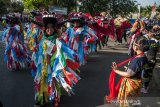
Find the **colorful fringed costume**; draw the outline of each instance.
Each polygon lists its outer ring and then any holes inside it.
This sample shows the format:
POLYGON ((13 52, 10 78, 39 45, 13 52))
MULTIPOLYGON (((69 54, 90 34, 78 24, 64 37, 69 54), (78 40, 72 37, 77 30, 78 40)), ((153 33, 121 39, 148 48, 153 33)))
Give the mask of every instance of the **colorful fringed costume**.
MULTIPOLYGON (((4 59, 7 63, 8 68, 11 69, 19 69, 23 67, 25 67, 26 63, 29 63, 30 59, 27 52, 26 47, 24 43, 24 41, 23 34, 19 25, 17 24, 16 24, 12 27, 10 27, 4 31, 3 36, 3 38, 6 44, 4 59)), ((17 17, 16 20, 18 20, 17 17)))
POLYGON ((96 42, 98 39, 97 35, 96 37, 96 32, 90 27, 86 25, 85 27, 84 25, 84 30, 85 28, 88 36, 86 43, 86 50, 88 54, 92 52, 95 52, 97 47, 96 46, 96 42))
MULTIPOLYGON (((74 85, 80 80, 80 78, 77 74, 76 71, 80 71, 77 69, 79 68, 79 64, 74 61, 75 57, 77 54, 67 46, 64 42, 65 41, 60 40, 58 33, 55 33, 51 35, 48 35, 44 33, 42 39, 38 45, 34 48, 34 51, 32 55, 32 74, 35 78, 34 77, 35 87, 35 97, 36 101, 41 105, 51 101, 55 102, 54 103, 56 107, 60 101, 61 92, 61 88, 63 88, 69 95, 74 93, 73 90, 74 85)), ((47 26, 47 24, 52 24, 53 22, 53 26, 57 23, 56 18, 51 14, 47 15, 43 15, 46 16, 43 18, 44 26, 47 26)))
POLYGON ((32 57, 33 62, 32 65, 32 73, 35 77, 34 82, 35 80, 36 98, 36 99, 42 103, 47 102, 50 100, 53 101, 51 100, 58 101, 54 103, 60 102, 61 90, 60 88, 61 86, 71 95, 73 86, 77 83, 80 78, 76 73, 75 70, 80 66, 75 62, 74 61, 74 57, 75 53, 62 42, 58 39, 56 34, 51 37, 46 37, 44 34, 42 40, 37 48, 35 48, 32 57), (43 101, 43 98, 45 98, 45 101, 43 101))
POLYGON ((81 25, 82 26, 73 27, 69 27, 66 31, 66 36, 68 37, 64 37, 66 42, 70 48, 74 50, 74 51, 78 53, 77 62, 79 62, 80 65, 85 64, 86 60, 86 56, 89 52, 94 51, 95 51, 96 46, 95 48, 96 40, 98 39, 93 30, 87 26, 84 25, 83 18, 83 14, 81 13, 73 13, 71 17, 73 18, 70 19, 72 23, 76 22, 77 20, 81 25))
POLYGON ((67 45, 76 52, 78 53, 77 62, 79 62, 80 65, 84 64, 86 60, 86 56, 85 49, 86 42, 85 42, 87 38, 87 34, 86 36, 87 33, 85 32, 83 27, 81 27, 77 28, 73 29, 75 28, 68 28, 66 32, 67 36, 69 39, 67 45))
MULTIPOLYGON (((36 23, 42 23, 42 16, 40 13, 36 16, 34 16, 34 20, 33 18, 32 22, 27 30, 27 33, 26 38, 28 41, 28 46, 30 50, 34 50, 33 49, 39 42, 42 38, 42 27, 35 24, 36 23)), ((31 12, 32 14, 34 13, 32 12, 31 12)), ((34 14, 36 14, 35 12, 34 14)))
POLYGON ((28 40, 28 46, 30 50, 34 50, 33 49, 39 42, 42 38, 42 29, 38 27, 34 27, 34 24, 32 23, 31 22, 30 27, 27 31, 27 35, 26 39, 28 40))

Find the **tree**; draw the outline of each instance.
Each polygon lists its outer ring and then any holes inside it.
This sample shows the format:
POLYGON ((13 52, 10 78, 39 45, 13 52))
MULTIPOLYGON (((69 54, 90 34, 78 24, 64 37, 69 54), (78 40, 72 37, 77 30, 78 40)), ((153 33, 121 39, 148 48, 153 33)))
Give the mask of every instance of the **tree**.
POLYGON ((80 11, 84 12, 88 12, 92 14, 93 16, 93 14, 98 12, 107 11, 109 8, 108 2, 109 3, 107 0, 99 0, 101 1, 95 0, 82 0, 82 2, 81 0, 82 4, 80 8, 80 11))
POLYGON ((5 1, 0 0, 0 15, 2 15, 6 13, 7 11, 6 6, 4 2, 5 1))
POLYGON ((47 8, 52 5, 63 7, 66 7, 68 10, 68 12, 72 11, 76 11, 75 10, 77 6, 78 8, 77 1, 81 2, 80 9, 80 11, 84 12, 88 12, 92 14, 96 13, 94 12, 99 12, 106 11, 110 10, 112 15, 114 16, 117 15, 125 15, 125 16, 129 14, 131 13, 129 12, 134 12, 138 10, 136 5, 134 1, 132 0, 23 0, 25 7, 26 8, 31 10, 34 9, 38 9, 41 4, 45 5, 47 8))
POLYGON ((139 10, 138 9, 138 8, 135 1, 131 0, 110 0, 111 7, 110 7, 112 11, 110 12, 112 12, 112 16, 114 16, 115 18, 116 15, 127 16, 131 13, 133 13, 139 10))
POLYGON ((158 8, 156 9, 160 14, 160 5, 156 7, 158 8))
POLYGON ((0 15, 7 14, 8 13, 10 8, 11 2, 10 0, 0 0, 0 15))
POLYGON ((132 0, 98 0, 100 1, 96 0, 82 0, 82 3, 81 10, 85 12, 91 12, 89 13, 93 14, 93 12, 100 12, 110 10, 112 15, 112 16, 121 15, 125 16, 131 13, 132 12, 134 12, 138 10, 136 5, 134 1, 132 0))
POLYGON ((25 8, 32 10, 35 9, 39 9, 39 6, 42 5, 44 5, 47 9, 49 6, 56 5, 54 6, 66 7, 67 8, 69 12, 75 9, 76 5, 76 0, 23 0, 23 1, 25 8))
POLYGON ((23 0, 24 6, 26 9, 30 9, 30 10, 34 9, 38 9, 39 5, 41 4, 45 4, 45 0, 44 1, 43 3, 43 0, 23 0))
POLYGON ((24 6, 22 2, 16 1, 18 2, 12 2, 11 5, 11 11, 13 12, 17 12, 22 13, 24 9, 24 6))
POLYGON ((152 6, 148 6, 144 7, 141 7, 141 17, 148 17, 149 18, 151 14, 152 10, 152 6))

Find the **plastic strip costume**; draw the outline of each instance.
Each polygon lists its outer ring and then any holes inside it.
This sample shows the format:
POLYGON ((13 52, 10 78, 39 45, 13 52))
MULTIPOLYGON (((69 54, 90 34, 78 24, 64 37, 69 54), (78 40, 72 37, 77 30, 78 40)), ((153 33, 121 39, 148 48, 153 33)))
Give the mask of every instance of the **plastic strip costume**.
POLYGON ((34 50, 33 49, 39 42, 42 38, 42 26, 39 26, 34 23, 42 23, 42 15, 39 13, 40 14, 33 12, 30 13, 33 15, 34 19, 33 18, 32 22, 27 30, 27 33, 26 38, 28 41, 28 46, 30 50, 34 50))
MULTIPOLYGON (((76 53, 72 50, 62 41, 58 38, 60 36, 56 33, 48 37, 46 34, 43 34, 43 37, 39 44, 34 48, 34 51, 32 55, 32 75, 34 76, 35 88, 35 99, 41 104, 48 103, 46 102, 53 101, 56 106, 57 106, 60 101, 60 99, 62 88, 66 91, 69 95, 74 94, 73 89, 76 84, 80 79, 81 78, 77 75, 76 71, 78 71, 79 65, 80 64, 76 63, 74 59, 75 59, 76 53)), ((55 24, 57 19, 51 14, 47 14, 46 16, 45 14, 43 20, 47 20, 43 22, 45 23, 51 23, 55 24), (47 21, 51 20, 48 22, 47 21)))
POLYGON ((25 64, 29 62, 30 60, 30 59, 27 52, 26 47, 24 43, 24 41, 23 34, 19 25, 17 24, 21 23, 19 21, 17 22, 14 20, 19 20, 19 19, 14 17, 12 18, 11 19, 11 23, 15 26, 11 27, 10 27, 4 31, 3 36, 3 40, 5 41, 6 45, 4 57, 4 59, 7 63, 7 67, 10 69, 19 69, 25 67, 25 64))
POLYGON ((98 39, 93 30, 87 26, 85 26, 84 21, 85 18, 83 17, 87 17, 82 13, 78 13, 74 12, 76 13, 72 13, 69 15, 70 19, 70 20, 73 24, 73 22, 78 21, 81 25, 82 26, 74 27, 69 27, 66 31, 66 36, 68 37, 64 37, 65 39, 65 41, 68 45, 69 46, 76 52, 78 53, 77 63, 78 61, 80 65, 81 65, 85 64, 86 60, 86 55, 92 51, 96 50, 95 49, 95 45, 93 45, 97 42, 94 42, 98 39))

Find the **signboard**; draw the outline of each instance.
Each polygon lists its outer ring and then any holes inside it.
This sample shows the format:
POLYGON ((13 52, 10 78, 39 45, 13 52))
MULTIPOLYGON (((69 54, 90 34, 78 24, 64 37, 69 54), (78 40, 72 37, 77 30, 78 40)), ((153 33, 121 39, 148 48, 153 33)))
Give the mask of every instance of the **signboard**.
POLYGON ((51 13, 54 12, 58 14, 67 15, 67 8, 57 7, 59 6, 51 6, 49 9, 49 10, 51 13))

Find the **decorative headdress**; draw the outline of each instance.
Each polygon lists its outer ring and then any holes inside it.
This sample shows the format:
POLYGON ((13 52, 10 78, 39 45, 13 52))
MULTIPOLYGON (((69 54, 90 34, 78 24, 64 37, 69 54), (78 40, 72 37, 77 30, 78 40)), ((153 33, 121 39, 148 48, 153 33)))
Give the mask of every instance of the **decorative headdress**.
POLYGON ((30 12, 31 16, 31 22, 35 24, 36 25, 38 26, 36 27, 43 27, 43 26, 42 22, 43 24, 42 18, 42 14, 38 11, 34 11, 36 10, 30 12))
POLYGON ((108 16, 107 15, 107 13, 105 12, 101 12, 100 15, 104 17, 108 16))
POLYGON ((12 14, 13 15, 8 15, 7 18, 9 21, 11 25, 18 24, 20 23, 20 20, 16 15, 12 14))
POLYGON ((43 18, 43 24, 46 29, 46 26, 50 23, 52 23, 54 27, 56 27, 58 23, 56 16, 56 13, 52 12, 54 13, 51 13, 51 14, 46 11, 43 13, 42 20, 43 18))
POLYGON ((64 25, 65 22, 67 22, 67 20, 60 22, 58 22, 57 14, 55 12, 51 13, 50 13, 46 11, 45 11, 41 14, 37 14, 36 12, 32 12, 32 16, 33 14, 37 20, 31 20, 32 22, 33 23, 41 27, 46 27, 47 25, 47 24, 51 23, 54 25, 52 26, 61 27, 63 25, 64 25))
POLYGON ((34 10, 29 13, 33 16, 31 17, 33 17, 41 15, 42 14, 38 11, 34 10))
POLYGON ((121 19, 122 18, 117 18, 114 20, 114 24, 116 28, 122 27, 121 26, 122 24, 121 19))
POLYGON ((69 19, 71 22, 78 21, 81 23, 84 23, 87 19, 88 21, 88 18, 84 13, 80 12, 73 12, 68 15, 69 17, 69 19))

